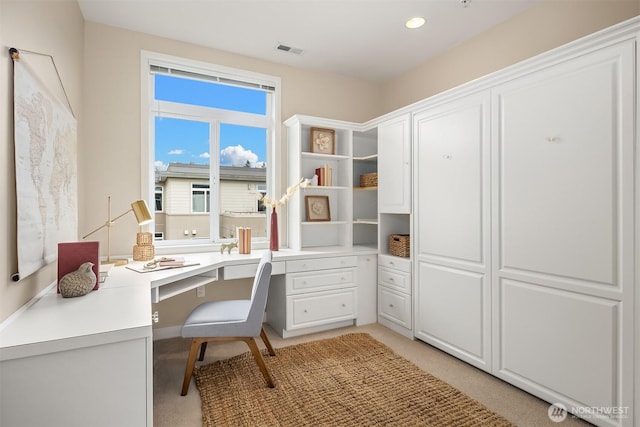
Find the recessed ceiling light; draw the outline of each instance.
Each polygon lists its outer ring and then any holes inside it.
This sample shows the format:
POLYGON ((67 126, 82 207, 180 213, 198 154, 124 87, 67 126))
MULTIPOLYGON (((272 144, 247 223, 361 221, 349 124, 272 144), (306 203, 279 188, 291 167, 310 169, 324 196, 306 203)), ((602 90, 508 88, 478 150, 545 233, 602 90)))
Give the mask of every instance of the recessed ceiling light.
POLYGON ((426 20, 422 17, 415 17, 406 21, 405 26, 410 29, 414 29, 422 27, 425 24, 426 20))

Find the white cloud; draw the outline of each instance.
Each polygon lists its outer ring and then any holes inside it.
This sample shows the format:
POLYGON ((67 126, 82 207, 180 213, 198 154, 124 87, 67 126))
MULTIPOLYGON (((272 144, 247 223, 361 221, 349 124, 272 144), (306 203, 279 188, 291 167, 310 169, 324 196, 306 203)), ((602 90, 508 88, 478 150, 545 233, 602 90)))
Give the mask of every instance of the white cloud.
POLYGON ((208 152, 204 152, 199 155, 199 158, 206 158, 206 159, 210 158, 210 154, 208 152))
POLYGON ((168 155, 180 155, 184 154, 184 150, 182 149, 174 149, 170 151, 169 150, 168 155))
POLYGON ((158 160, 154 162, 154 164, 155 170, 160 171, 165 171, 168 167, 168 165, 163 163, 163 162, 158 160))
POLYGON ((258 161, 258 156, 250 150, 246 150, 240 145, 235 146, 231 146, 227 147, 221 151, 220 156, 220 164, 224 166, 230 166, 241 167, 246 165, 248 160, 252 166, 256 166, 256 162, 258 161))

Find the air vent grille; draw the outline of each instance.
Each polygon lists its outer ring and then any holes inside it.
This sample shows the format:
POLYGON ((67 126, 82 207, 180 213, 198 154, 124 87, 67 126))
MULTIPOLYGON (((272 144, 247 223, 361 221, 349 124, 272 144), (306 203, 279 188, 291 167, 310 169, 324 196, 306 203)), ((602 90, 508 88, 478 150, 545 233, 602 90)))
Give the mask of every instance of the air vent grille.
POLYGON ((303 49, 292 47, 281 43, 277 45, 276 49, 285 52, 291 53, 296 55, 300 55, 303 53, 303 49))

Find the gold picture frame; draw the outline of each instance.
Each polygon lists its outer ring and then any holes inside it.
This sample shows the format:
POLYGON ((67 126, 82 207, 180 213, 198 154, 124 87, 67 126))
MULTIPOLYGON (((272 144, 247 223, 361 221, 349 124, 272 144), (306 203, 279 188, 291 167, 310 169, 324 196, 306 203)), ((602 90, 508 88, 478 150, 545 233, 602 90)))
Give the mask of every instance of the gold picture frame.
POLYGON ((310 222, 319 221, 331 221, 329 197, 325 195, 313 195, 311 196, 305 196, 306 216, 306 221, 310 222))
POLYGON ((316 127, 310 129, 310 152, 314 153, 335 155, 335 130, 331 129, 321 128, 314 128, 316 127))

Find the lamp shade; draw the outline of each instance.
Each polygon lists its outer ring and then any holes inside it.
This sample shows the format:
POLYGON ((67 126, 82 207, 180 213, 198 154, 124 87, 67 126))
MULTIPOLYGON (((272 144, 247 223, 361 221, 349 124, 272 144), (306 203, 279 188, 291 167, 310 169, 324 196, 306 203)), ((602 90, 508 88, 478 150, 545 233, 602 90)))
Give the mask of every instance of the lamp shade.
POLYGON ((145 201, 143 200, 138 200, 130 204, 137 220, 138 225, 142 225, 152 222, 153 218, 145 201))

